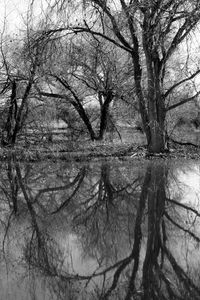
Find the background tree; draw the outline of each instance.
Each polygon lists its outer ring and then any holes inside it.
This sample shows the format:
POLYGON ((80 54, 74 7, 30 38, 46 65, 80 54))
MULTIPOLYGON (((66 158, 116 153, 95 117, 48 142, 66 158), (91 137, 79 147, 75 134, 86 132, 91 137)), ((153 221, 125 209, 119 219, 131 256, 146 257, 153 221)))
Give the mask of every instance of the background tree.
POLYGON ((14 145, 20 132, 22 131, 28 112, 29 101, 33 96, 32 91, 35 78, 39 64, 40 64, 41 54, 43 50, 42 40, 35 42, 31 36, 31 31, 27 30, 26 35, 22 39, 10 40, 9 44, 5 43, 5 47, 2 43, 1 51, 4 71, 2 72, 1 91, 1 95, 4 105, 4 119, 2 123, 2 135, 1 139, 2 145, 14 145))
POLYGON ((105 40, 98 39, 86 33, 81 37, 73 37, 69 42, 64 36, 59 42, 59 49, 56 41, 50 39, 47 47, 48 57, 48 61, 44 64, 43 71, 43 81, 38 80, 38 89, 40 96, 54 98, 62 104, 59 114, 70 126, 70 114, 71 108, 73 108, 87 130, 92 140, 102 140, 106 132, 115 127, 111 118, 111 108, 118 99, 123 100, 124 94, 130 84, 129 81, 130 76, 129 63, 130 58, 114 47, 108 44, 105 40), (52 49, 51 45, 53 42, 57 49, 56 56, 52 49))

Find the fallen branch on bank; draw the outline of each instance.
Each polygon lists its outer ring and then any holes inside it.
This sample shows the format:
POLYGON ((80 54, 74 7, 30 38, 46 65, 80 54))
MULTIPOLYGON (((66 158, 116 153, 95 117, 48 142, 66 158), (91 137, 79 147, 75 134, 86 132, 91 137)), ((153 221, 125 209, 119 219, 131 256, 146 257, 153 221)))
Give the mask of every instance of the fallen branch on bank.
POLYGON ((185 142, 177 141, 172 138, 169 138, 169 141, 171 141, 176 144, 184 146, 192 146, 196 148, 200 148, 200 145, 195 144, 190 142, 185 142))

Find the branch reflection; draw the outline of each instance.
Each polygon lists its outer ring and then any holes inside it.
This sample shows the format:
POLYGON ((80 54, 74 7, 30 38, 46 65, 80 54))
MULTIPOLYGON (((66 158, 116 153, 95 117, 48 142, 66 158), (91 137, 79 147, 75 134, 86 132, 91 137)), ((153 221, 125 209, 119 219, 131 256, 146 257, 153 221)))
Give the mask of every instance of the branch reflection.
MULTIPOLYGON (((197 208, 190 203, 183 202, 181 197, 182 193, 181 187, 177 184, 175 188, 172 182, 177 174, 165 164, 159 162, 149 163, 145 166, 115 163, 111 164, 107 162, 83 165, 79 164, 58 163, 52 164, 24 164, 17 162, 13 156, 7 163, 7 167, 3 169, 1 178, 2 212, 1 220, 5 225, 2 241, 4 252, 7 262, 12 259, 7 251, 11 238, 13 239, 12 248, 15 243, 16 239, 20 240, 20 245, 15 246, 19 254, 16 266, 22 266, 21 275, 24 279, 27 271, 32 281, 38 276, 38 281, 35 286, 43 282, 49 298, 58 299, 123 299, 127 300, 136 299, 200 299, 199 274, 199 221, 200 213, 197 208), (19 227, 23 228, 23 235, 19 235, 19 227)), ((41 293, 41 288, 33 293, 41 293)))

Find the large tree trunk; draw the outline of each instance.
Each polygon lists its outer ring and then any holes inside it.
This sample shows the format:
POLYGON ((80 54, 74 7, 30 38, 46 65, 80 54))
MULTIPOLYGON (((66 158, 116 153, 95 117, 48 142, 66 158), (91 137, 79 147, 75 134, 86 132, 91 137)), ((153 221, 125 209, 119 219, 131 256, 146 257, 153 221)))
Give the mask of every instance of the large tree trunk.
MULTIPOLYGON (((134 67, 134 75, 136 92, 139 104, 140 113, 142 121, 144 131, 146 135, 147 141, 147 148, 150 153, 160 153, 165 151, 165 109, 164 98, 162 97, 161 86, 161 78, 160 74, 161 68, 158 53, 156 57, 152 58, 151 54, 146 50, 145 57, 146 55, 147 75, 148 85, 147 92, 147 96, 148 97, 144 98, 144 94, 141 86, 142 72, 140 64, 139 53, 138 49, 132 56, 134 67)), ((149 46, 145 44, 146 48, 149 46)))
POLYGON ((141 86, 140 80, 140 69, 138 65, 138 71, 135 67, 135 75, 136 91, 139 103, 140 113, 142 121, 143 127, 147 140, 147 148, 150 153, 160 153, 165 151, 165 107, 164 100, 162 96, 160 85, 159 81, 157 80, 157 76, 152 75, 149 83, 147 99, 144 99, 141 86))
POLYGON ((151 153, 161 153, 165 151, 165 112, 163 100, 161 96, 157 97, 159 95, 155 95, 156 97, 152 99, 148 99, 148 106, 149 104, 148 111, 149 122, 148 126, 149 128, 150 129, 145 132, 147 137, 148 145, 148 151, 151 153))
POLYGON ((154 49, 153 42, 151 37, 147 39, 145 33, 143 42, 147 69, 147 106, 148 124, 145 128, 150 127, 145 132, 147 136, 148 144, 148 151, 152 153, 160 153, 165 151, 165 114, 166 116, 165 107, 165 103, 164 98, 162 94, 162 72, 163 64, 159 57, 159 53, 154 49))
POLYGON ((148 145, 148 151, 151 153, 161 153, 165 151, 165 141, 164 134, 162 128, 158 122, 157 124, 156 120, 151 127, 151 132, 150 143, 148 145))
POLYGON ((159 80, 159 76, 156 76, 155 71, 156 71, 154 68, 154 73, 152 77, 151 77, 148 94, 148 114, 149 130, 145 132, 148 136, 148 151, 152 153, 160 153, 165 151, 165 115, 166 115, 165 111, 165 107, 164 100, 162 96, 161 91, 159 80))
POLYGON ((104 137, 105 133, 108 128, 108 122, 111 121, 107 119, 109 119, 109 108, 111 103, 113 99, 113 95, 112 91, 108 91, 105 98, 104 102, 101 106, 100 124, 99 134, 97 138, 97 140, 102 140, 104 137))
POLYGON ((143 22, 143 34, 142 41, 145 58, 146 68, 147 83, 146 96, 146 106, 142 110, 147 109, 147 116, 146 120, 143 120, 145 133, 146 133, 148 145, 148 151, 152 153, 159 153, 165 151, 165 105, 164 98, 162 94, 163 78, 165 63, 160 57, 157 44, 155 43, 154 34, 154 29, 150 21, 150 11, 146 11, 143 22))

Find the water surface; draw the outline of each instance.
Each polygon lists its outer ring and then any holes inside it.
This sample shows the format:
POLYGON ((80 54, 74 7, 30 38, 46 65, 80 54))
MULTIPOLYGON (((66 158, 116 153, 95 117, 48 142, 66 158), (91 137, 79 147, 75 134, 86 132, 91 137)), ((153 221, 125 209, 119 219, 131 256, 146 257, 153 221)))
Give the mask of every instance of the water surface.
POLYGON ((106 161, 87 163, 71 163, 62 161, 37 163, 18 163, 13 157, 2 165, 0 173, 0 191, 1 195, 0 210, 1 231, 0 236, 1 258, 0 279, 0 299, 18 300, 29 299, 47 300, 72 299, 80 300, 107 299, 200 299, 200 221, 200 162, 172 162, 106 161))

